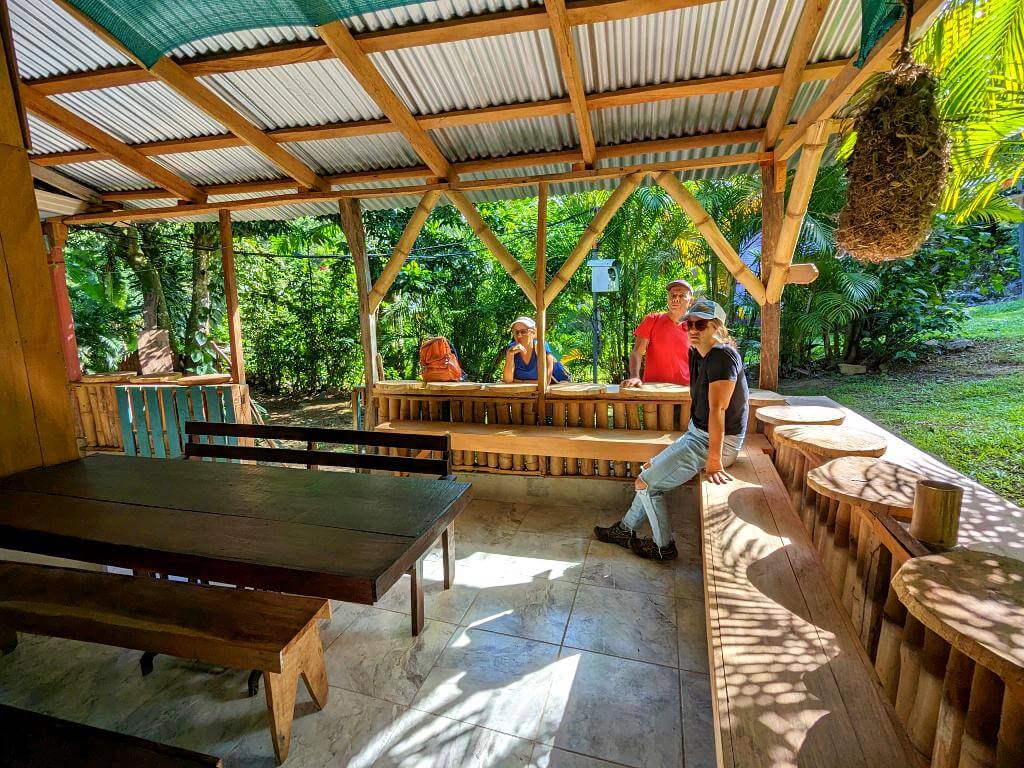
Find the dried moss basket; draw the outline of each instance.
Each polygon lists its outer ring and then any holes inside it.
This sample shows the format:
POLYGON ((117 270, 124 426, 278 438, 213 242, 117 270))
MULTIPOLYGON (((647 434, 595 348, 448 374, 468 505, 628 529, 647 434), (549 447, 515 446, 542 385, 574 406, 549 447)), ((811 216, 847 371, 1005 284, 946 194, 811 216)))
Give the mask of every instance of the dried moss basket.
POLYGON ((905 59, 895 69, 879 76, 856 114, 854 129, 858 137, 848 165, 849 186, 846 205, 840 214, 836 236, 838 245, 858 260, 877 263, 912 256, 931 232, 934 213, 941 197, 949 167, 949 141, 939 116, 936 101, 937 82, 930 70, 905 59))

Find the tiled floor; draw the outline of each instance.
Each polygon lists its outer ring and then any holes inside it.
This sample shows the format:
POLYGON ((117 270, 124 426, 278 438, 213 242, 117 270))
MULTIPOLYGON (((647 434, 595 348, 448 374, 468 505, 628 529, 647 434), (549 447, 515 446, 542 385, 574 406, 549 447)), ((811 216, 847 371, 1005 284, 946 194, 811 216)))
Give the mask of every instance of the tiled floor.
MULTIPOLYGON (((439 554, 427 559, 426 630, 417 638, 409 634, 407 579, 403 579, 375 608, 336 603, 331 624, 324 628, 330 696, 326 710, 318 712, 301 689, 288 767, 393 766, 584 768, 613 765, 698 768, 715 765, 704 614, 695 518, 681 509, 674 520, 681 559, 672 565, 639 560, 626 550, 592 540, 592 525, 616 519, 615 512, 476 500, 457 522, 456 586, 441 590, 439 554)), ((138 676, 138 653, 73 642, 24 636, 15 654, 0 659, 0 701, 222 756, 226 766, 273 766, 264 699, 244 696, 246 673, 160 656, 148 678, 138 676)))

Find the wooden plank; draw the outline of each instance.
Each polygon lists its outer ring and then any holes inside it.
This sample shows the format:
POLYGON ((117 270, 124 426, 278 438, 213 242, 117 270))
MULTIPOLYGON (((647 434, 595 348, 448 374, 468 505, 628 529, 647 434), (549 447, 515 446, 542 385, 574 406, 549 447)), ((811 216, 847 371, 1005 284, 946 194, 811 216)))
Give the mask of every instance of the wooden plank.
POLYGON ((430 475, 445 477, 450 472, 447 460, 413 458, 405 456, 391 456, 356 453, 318 451, 314 450, 234 446, 223 444, 194 443, 186 447, 187 455, 191 457, 268 462, 302 465, 308 468, 323 466, 346 467, 359 469, 430 475))
POLYGON ((536 300, 534 282, 514 256, 512 256, 483 220, 473 203, 464 194, 449 189, 445 195, 460 211, 474 233, 484 244, 488 250, 514 280, 532 304, 536 300))
POLYGON ((103 152, 132 170, 183 199, 199 202, 206 201, 206 196, 203 191, 127 145, 88 122, 69 110, 26 86, 21 85, 20 95, 28 110, 45 122, 103 152))
POLYGON ((133 425, 137 440, 138 456, 149 457, 153 455, 153 450, 150 443, 150 431, 148 427, 144 395, 141 386, 125 387, 130 401, 133 420, 133 425))
POLYGON ((330 617, 330 608, 325 600, 268 592, 253 592, 240 601, 238 592, 231 588, 202 586, 107 573, 88 572, 39 565, 0 563, 0 619, 5 625, 21 631, 154 652, 231 667, 280 671, 282 656, 292 642, 318 619, 330 617))
POLYGON ((58 172, 32 161, 30 165, 30 171, 32 178, 41 181, 65 192, 73 197, 92 204, 97 204, 101 202, 101 196, 99 192, 58 172))
POLYGON ((372 277, 365 242, 365 232, 361 214, 361 203, 357 200, 344 200, 339 202, 340 221, 353 259, 359 308, 360 332, 360 339, 362 351, 363 381, 366 394, 364 408, 363 424, 355 424, 356 428, 371 430, 375 427, 378 419, 373 394, 378 383, 374 362, 377 355, 376 312, 371 308, 370 295, 372 288, 372 277))
POLYGON ((165 443, 166 429, 162 421, 162 411, 159 400, 159 393, 156 387, 145 387, 144 391, 146 406, 146 413, 148 414, 150 430, 154 452, 157 458, 167 458, 167 448, 165 443))
POLYGON ((764 305, 765 299, 765 290, 760 281, 745 264, 705 209, 687 188, 672 173, 664 172, 655 176, 655 180, 673 199, 692 221, 723 264, 736 280, 744 286, 758 304, 764 305))
MULTIPOLYGON (((544 182, 538 186, 538 204, 534 288, 533 303, 536 309, 537 350, 546 350, 547 324, 546 303, 544 299, 547 265, 546 252, 548 187, 544 182)), ((545 414, 545 394, 549 385, 550 374, 547 370, 547 354, 540 354, 537 359, 537 373, 538 413, 545 414)))
POLYGON ((427 219, 434 208, 440 196, 440 191, 432 190, 424 194, 406 225, 389 259, 369 294, 368 307, 370 313, 375 313, 406 261, 427 219))
POLYGON ((672 443, 682 433, 634 429, 599 430, 595 428, 530 426, 485 424, 458 424, 422 421, 381 422, 376 429, 383 431, 396 430, 417 434, 450 435, 452 450, 504 453, 513 442, 518 452, 526 454, 564 457, 569 459, 584 458, 641 462, 646 461, 672 443))
POLYGON ((822 156, 827 145, 830 128, 827 122, 820 122, 812 125, 808 132, 787 202, 786 213, 780 230, 771 271, 766 290, 766 300, 770 303, 776 303, 780 300, 798 240, 822 156))
POLYGON ((178 388, 160 388, 159 394, 163 419, 167 440, 169 458, 180 458, 183 454, 183 434, 179 426, 185 422, 179 420, 175 401, 178 388))
POLYGON ((386 431, 382 432, 284 425, 262 425, 233 423, 203 424, 193 422, 185 425, 186 432, 193 434, 217 435, 269 440, 286 440, 304 442, 402 448, 414 451, 449 451, 449 440, 443 436, 425 435, 386 431))
POLYGON ((69 721, 36 712, 31 712, 0 704, 0 720, 6 732, 18 736, 8 740, 0 757, 0 768, 57 768, 74 765, 78 768, 107 768, 114 765, 131 765, 149 768, 219 768, 222 764, 220 758, 140 738, 69 721))
POLYGON ((623 178, 616 189, 600 208, 581 236, 576 246, 558 271, 551 279, 545 290, 545 306, 549 306, 565 286, 590 252, 592 247, 619 208, 623 205, 633 191, 644 179, 647 174, 635 173, 623 178))
POLYGON ((773 102, 772 109, 766 122, 762 147, 766 151, 772 151, 780 138, 784 126, 801 85, 804 81, 804 73, 815 41, 829 4, 829 0, 804 0, 804 4, 792 42, 789 49, 786 66, 773 102))
MULTIPOLYGON (((777 147, 777 155, 780 160, 786 160, 800 147, 813 124, 832 117, 872 75, 889 67, 892 55, 897 51, 903 37, 904 23, 903 18, 877 41, 862 66, 856 66, 856 57, 851 58, 845 67, 828 85, 820 96, 803 113, 793 133, 777 147)), ((926 26, 942 5, 942 0, 913 0, 914 11, 911 22, 912 29, 916 31, 926 26)))
POLYGON ((237 273, 235 267, 233 233, 230 212, 222 209, 219 213, 219 230, 221 257, 224 280, 224 288, 226 307, 226 318, 228 323, 232 382, 238 384, 245 384, 244 352, 242 338, 240 313, 237 290, 237 273))
POLYGON ((565 0, 544 0, 552 43, 559 62, 561 74, 572 105, 584 165, 589 168, 594 166, 596 159, 596 149, 593 131, 587 108, 586 95, 577 54, 572 36, 565 0))
POLYGON ((273 165, 283 171, 305 188, 322 191, 330 190, 330 184, 304 163, 254 125, 234 108, 165 55, 159 59, 150 67, 150 71, 165 85, 174 91, 187 102, 235 134, 273 165))
POLYGON ((434 141, 416 121, 409 109, 393 91, 361 48, 343 22, 339 20, 317 27, 317 33, 335 55, 345 66, 374 102, 410 143, 417 154, 436 176, 442 179, 452 179, 454 174, 450 164, 434 141))

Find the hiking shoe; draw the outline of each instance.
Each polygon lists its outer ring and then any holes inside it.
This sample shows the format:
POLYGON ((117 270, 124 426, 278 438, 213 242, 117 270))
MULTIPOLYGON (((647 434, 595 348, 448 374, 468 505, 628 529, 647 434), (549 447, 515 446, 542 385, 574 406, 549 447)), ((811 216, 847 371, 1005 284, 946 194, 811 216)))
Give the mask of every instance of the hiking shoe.
POLYGON ((670 541, 668 545, 664 547, 660 547, 650 538, 637 538, 635 537, 631 540, 629 545, 634 554, 647 559, 651 559, 672 560, 678 558, 678 551, 674 540, 670 541))
POLYGON ((616 544, 624 548, 629 548, 631 539, 635 539, 635 533, 622 525, 621 522, 617 522, 609 527, 605 527, 595 526, 594 533, 597 539, 603 542, 616 544))

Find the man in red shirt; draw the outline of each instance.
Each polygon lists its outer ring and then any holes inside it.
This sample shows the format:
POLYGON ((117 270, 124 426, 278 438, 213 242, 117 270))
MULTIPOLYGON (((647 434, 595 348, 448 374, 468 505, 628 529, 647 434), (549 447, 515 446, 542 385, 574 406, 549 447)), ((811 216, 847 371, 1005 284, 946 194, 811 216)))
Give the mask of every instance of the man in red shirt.
POLYGON ((622 382, 621 387, 637 387, 644 383, 660 382, 686 385, 690 384, 688 357, 690 343, 687 331, 678 324, 693 303, 693 290, 685 280, 674 280, 666 286, 668 311, 664 313, 654 313, 647 315, 635 331, 636 343, 630 356, 629 367, 630 377, 622 382), (641 377, 641 365, 643 361, 643 373, 641 377))

